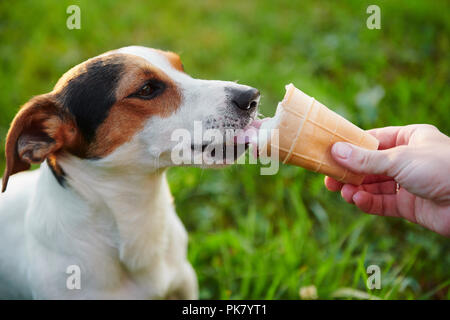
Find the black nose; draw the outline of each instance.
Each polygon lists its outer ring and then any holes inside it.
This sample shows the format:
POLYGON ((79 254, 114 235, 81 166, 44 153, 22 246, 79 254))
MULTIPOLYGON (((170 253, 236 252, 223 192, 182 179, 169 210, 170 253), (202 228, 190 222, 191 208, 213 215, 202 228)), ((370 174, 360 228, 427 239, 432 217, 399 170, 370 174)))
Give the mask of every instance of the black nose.
POLYGON ((231 102, 237 107, 242 110, 249 111, 250 111, 256 108, 258 104, 257 100, 260 95, 260 93, 257 89, 253 88, 245 89, 236 89, 234 88, 230 90, 231 102))

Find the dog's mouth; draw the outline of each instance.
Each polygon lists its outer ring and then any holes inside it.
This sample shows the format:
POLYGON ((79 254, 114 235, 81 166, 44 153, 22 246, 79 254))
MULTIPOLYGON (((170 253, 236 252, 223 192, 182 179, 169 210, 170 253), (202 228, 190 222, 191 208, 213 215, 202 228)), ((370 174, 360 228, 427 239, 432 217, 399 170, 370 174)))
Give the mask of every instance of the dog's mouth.
POLYGON ((261 124, 261 120, 257 119, 253 119, 242 129, 234 129, 230 130, 222 137, 224 142, 213 142, 191 143, 191 150, 196 154, 201 154, 206 158, 224 161, 226 163, 230 163, 235 161, 243 154, 247 151, 250 145, 254 145, 257 138, 259 128, 261 124))
POLYGON ((239 143, 234 141, 231 143, 221 143, 223 144, 206 143, 199 145, 191 144, 191 150, 195 152, 200 152, 206 156, 210 158, 214 158, 218 157, 221 160, 230 160, 234 161, 243 153, 249 148, 250 142, 239 143))

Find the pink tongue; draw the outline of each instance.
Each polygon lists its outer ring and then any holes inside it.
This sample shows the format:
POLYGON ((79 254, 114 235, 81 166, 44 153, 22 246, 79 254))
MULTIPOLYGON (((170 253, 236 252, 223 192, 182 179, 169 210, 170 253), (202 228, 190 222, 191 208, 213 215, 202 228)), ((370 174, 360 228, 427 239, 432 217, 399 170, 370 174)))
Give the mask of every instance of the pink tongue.
POLYGON ((252 147, 253 156, 257 159, 258 149, 258 132, 263 122, 264 122, 270 119, 271 118, 266 118, 264 119, 256 119, 245 128, 245 130, 240 131, 235 137, 235 143, 242 144, 246 143, 250 143, 252 147))
POLYGON ((269 120, 269 118, 266 118, 262 119, 256 119, 249 125, 253 127, 254 127, 258 129, 260 128, 263 122, 269 120))

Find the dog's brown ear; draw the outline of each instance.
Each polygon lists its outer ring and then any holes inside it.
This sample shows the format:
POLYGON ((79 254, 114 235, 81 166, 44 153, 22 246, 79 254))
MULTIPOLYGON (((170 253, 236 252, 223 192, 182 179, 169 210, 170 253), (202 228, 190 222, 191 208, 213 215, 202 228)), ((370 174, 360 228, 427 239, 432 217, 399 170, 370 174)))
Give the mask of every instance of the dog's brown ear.
POLYGON ((3 177, 2 193, 6 190, 7 183, 10 175, 29 169, 32 163, 42 163, 48 156, 57 152, 66 144, 71 144, 76 139, 77 131, 75 124, 51 94, 44 94, 33 98, 23 106, 15 117, 8 132, 5 149, 6 157, 6 167, 3 177))

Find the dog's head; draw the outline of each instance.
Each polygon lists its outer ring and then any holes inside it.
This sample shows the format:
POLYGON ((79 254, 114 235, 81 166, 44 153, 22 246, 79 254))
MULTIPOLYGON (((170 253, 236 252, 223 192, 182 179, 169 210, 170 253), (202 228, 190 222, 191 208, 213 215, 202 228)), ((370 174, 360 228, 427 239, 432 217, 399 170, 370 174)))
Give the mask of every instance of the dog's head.
MULTIPOLYGON (((228 129, 246 129, 255 118, 260 95, 256 89, 231 82, 194 79, 185 73, 179 55, 154 49, 133 46, 111 51, 81 63, 64 74, 50 93, 34 97, 23 106, 12 122, 6 141, 6 167, 3 179, 3 192, 10 175, 30 168, 30 164, 43 162, 46 158, 54 171, 58 171, 57 158, 69 154, 110 166, 166 167, 173 165, 171 154, 173 147, 179 143, 172 140, 172 132, 177 129, 183 129, 194 136, 195 122, 201 123, 202 129, 213 129, 223 134, 228 129)), ((212 142, 199 139, 196 145, 195 140, 184 142, 197 153, 211 152, 211 148, 205 148, 212 142)))

